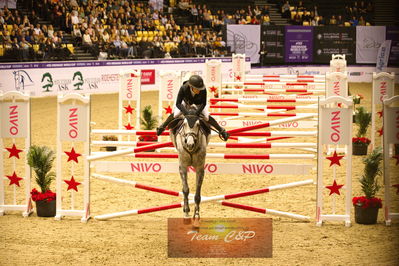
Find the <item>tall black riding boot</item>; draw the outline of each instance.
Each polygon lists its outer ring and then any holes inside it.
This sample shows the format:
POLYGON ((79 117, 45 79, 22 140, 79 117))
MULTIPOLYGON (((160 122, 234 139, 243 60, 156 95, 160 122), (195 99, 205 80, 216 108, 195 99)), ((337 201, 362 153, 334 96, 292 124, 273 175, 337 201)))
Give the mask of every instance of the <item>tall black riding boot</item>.
POLYGON ((172 114, 174 113, 170 114, 164 122, 160 126, 156 128, 156 132, 157 136, 161 135, 162 133, 168 125, 174 118, 174 114, 172 114))
POLYGON ((230 135, 231 134, 227 133, 225 129, 219 125, 215 119, 211 116, 209 116, 209 121, 208 119, 209 124, 215 128, 218 132, 221 137, 222 137, 224 141, 227 141, 230 135))

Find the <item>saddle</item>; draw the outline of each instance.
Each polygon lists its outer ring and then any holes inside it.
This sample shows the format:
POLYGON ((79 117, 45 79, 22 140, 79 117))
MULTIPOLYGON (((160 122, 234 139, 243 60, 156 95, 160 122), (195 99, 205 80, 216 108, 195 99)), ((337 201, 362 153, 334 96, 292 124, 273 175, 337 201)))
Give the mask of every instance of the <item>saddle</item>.
POLYGON ((202 132, 207 138, 211 133, 211 127, 209 123, 201 116, 191 115, 187 115, 185 116, 181 116, 171 121, 168 126, 171 131, 175 135, 179 132, 182 127, 185 118, 187 118, 189 126, 193 127, 196 121, 199 120, 201 133, 202 132))

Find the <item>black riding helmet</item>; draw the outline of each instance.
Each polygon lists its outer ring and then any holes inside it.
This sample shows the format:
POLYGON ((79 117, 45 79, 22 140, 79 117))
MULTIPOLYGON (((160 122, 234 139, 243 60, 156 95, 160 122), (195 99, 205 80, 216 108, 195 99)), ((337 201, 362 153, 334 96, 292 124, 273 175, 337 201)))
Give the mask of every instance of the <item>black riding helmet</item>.
POLYGON ((204 90, 205 88, 205 87, 202 77, 201 77, 198 75, 192 75, 189 79, 188 81, 189 85, 197 89, 198 90, 204 90))

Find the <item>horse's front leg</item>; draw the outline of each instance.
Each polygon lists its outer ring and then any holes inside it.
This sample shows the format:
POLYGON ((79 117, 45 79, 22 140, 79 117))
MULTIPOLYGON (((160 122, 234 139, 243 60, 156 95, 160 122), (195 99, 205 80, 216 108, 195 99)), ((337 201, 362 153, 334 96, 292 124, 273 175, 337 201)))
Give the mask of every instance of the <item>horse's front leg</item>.
POLYGON ((181 166, 180 164, 179 169, 183 187, 182 189, 184 197, 184 205, 183 210, 185 214, 184 216, 186 216, 183 218, 189 218, 189 212, 190 212, 188 196, 189 194, 189 188, 187 180, 187 167, 181 166))
POLYGON ((196 170, 196 190, 194 199, 195 201, 195 206, 194 217, 193 215, 194 220, 199 220, 200 218, 200 211, 201 193, 201 189, 204 177, 204 167, 202 166, 203 167, 198 167, 196 170))

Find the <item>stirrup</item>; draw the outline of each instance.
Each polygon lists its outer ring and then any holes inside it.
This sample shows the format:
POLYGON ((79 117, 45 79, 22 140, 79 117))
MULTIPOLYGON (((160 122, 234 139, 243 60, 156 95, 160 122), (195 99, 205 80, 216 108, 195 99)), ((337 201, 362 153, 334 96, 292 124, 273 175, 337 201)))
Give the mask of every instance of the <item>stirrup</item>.
POLYGON ((222 140, 227 141, 230 135, 227 131, 226 133, 226 130, 221 131, 219 132, 219 136, 222 140))

